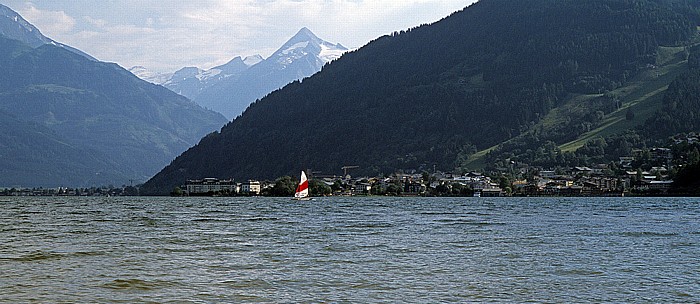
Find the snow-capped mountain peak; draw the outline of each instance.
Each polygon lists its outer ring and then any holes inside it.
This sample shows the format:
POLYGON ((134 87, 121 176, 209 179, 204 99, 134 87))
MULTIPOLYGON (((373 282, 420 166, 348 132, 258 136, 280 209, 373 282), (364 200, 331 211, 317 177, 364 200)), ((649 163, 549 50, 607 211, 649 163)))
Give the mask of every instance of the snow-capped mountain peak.
POLYGON ((309 77, 318 72, 327 63, 338 58, 349 50, 339 44, 335 44, 322 40, 307 28, 302 28, 267 59, 252 66, 237 78, 229 78, 203 90, 194 101, 204 107, 218 111, 231 119, 242 113, 252 102, 294 81, 309 77))
POLYGON ((322 65, 338 58, 349 50, 340 44, 334 44, 326 41, 319 38, 312 32, 308 28, 304 27, 294 36, 290 39, 276 52, 271 56, 276 62, 284 67, 305 56, 312 55, 320 60, 322 65))
POLYGON ((287 41, 283 47, 290 45, 308 41, 313 42, 317 44, 319 44, 323 42, 323 40, 319 38, 311 31, 307 28, 303 27, 291 38, 287 41))
MULTIPOLYGON (((157 82, 144 78, 154 83, 158 83, 175 92, 191 99, 202 106, 219 112, 230 118, 236 117, 252 102, 289 83, 315 74, 327 63, 336 59, 349 50, 340 44, 334 44, 321 39, 305 27, 300 30, 274 53, 266 59, 259 55, 244 57, 236 57, 226 63, 207 70, 203 70, 193 67, 184 68, 174 73, 167 81, 157 82)), ((148 75, 132 69, 132 72, 142 77, 148 75)))

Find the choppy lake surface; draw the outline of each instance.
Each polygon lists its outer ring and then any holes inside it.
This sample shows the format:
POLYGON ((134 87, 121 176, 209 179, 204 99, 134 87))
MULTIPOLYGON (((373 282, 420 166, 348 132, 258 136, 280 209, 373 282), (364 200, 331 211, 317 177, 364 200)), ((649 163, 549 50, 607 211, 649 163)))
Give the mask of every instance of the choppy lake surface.
POLYGON ((0 197, 0 302, 81 303, 383 303, 496 302, 561 302, 700 303, 700 200, 693 198, 492 198, 321 198, 308 202, 296 202, 288 199, 246 198, 22 198, 0 197))

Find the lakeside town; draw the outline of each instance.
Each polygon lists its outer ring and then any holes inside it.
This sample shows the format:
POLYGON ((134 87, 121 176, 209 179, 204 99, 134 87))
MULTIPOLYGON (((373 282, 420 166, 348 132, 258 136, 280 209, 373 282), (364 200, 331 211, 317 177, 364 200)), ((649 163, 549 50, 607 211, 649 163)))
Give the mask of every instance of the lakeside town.
MULTIPOLYGON (((628 171, 625 177, 606 176, 608 168, 575 167, 568 170, 540 170, 531 180, 521 179, 509 182, 504 179, 500 180, 475 172, 459 175, 444 172, 412 174, 393 174, 387 177, 355 178, 350 176, 312 177, 312 194, 323 196, 366 196, 371 195, 394 196, 471 196, 492 197, 515 196, 609 196, 642 195, 667 195, 673 181, 665 179, 666 168, 655 168, 652 172, 640 171, 628 171)), ((281 196, 285 194, 293 195, 293 184, 288 182, 287 192, 279 192, 280 178, 276 181, 263 181, 251 180, 243 182, 237 182, 231 179, 206 178, 198 180, 189 180, 182 186, 173 191, 172 196, 281 196)), ((75 188, 0 188, 0 196, 138 196, 138 188, 133 186, 117 187, 107 187, 75 188)))
MULTIPOLYGON (((440 172, 429 174, 403 174, 397 173, 387 177, 355 178, 348 176, 324 177, 316 178, 316 195, 327 196, 367 196, 371 195, 392 196, 464 196, 491 197, 518 196, 614 196, 647 195, 667 195, 673 181, 664 179, 663 174, 659 180, 658 171, 650 172, 629 171, 624 178, 604 176, 604 168, 576 167, 563 172, 543 170, 531 180, 515 180, 511 184, 476 172, 471 172, 462 175, 440 172), (641 172, 642 178, 637 178, 641 172)), ((280 194, 292 194, 293 188, 289 187, 287 193, 273 190, 280 185, 279 180, 275 182, 250 180, 239 184, 233 180, 220 180, 216 178, 206 178, 199 180, 188 180, 187 183, 173 192, 174 196, 281 196, 280 194)))
MULTIPOLYGON (((363 196, 370 195, 393 196, 468 196, 491 197, 518 196, 659 196, 686 195, 690 193, 674 192, 674 179, 684 168, 700 162, 700 134, 690 133, 675 137, 668 147, 656 147, 645 149, 632 149, 630 155, 621 157, 616 161, 588 166, 545 168, 512 161, 507 168, 497 168, 487 173, 472 171, 462 173, 417 171, 401 172, 379 177, 352 177, 347 170, 357 168, 353 166, 339 168, 345 171, 343 175, 337 176, 312 175, 312 170, 305 170, 309 176, 311 193, 316 196, 363 196)), ((218 196, 241 195, 291 196, 296 186, 296 179, 286 176, 273 181, 262 181, 252 180, 241 182, 211 178, 189 180, 171 194, 178 196, 218 196)))
MULTIPOLYGON (((352 177, 347 169, 356 169, 356 166, 343 167, 344 173, 340 175, 314 175, 312 170, 306 170, 310 180, 310 188, 312 196, 455 196, 470 197, 543 196, 658 196, 681 195, 685 193, 672 193, 674 178, 678 169, 698 161, 700 154, 695 148, 687 157, 675 157, 673 149, 660 147, 648 149, 635 149, 630 156, 620 157, 618 161, 589 167, 585 166, 549 168, 535 167, 513 162, 509 168, 500 168, 487 174, 472 171, 460 174, 441 171, 401 172, 379 177, 352 177)), ((249 180, 240 182, 232 179, 209 178, 189 180, 172 190, 171 196, 292 196, 298 180, 288 176, 273 180, 249 180)), ((136 196, 140 194, 138 185, 123 186, 119 187, 112 186, 83 188, 0 188, 0 196, 136 196)), ((700 145, 699 136, 692 134, 673 144, 700 145)))

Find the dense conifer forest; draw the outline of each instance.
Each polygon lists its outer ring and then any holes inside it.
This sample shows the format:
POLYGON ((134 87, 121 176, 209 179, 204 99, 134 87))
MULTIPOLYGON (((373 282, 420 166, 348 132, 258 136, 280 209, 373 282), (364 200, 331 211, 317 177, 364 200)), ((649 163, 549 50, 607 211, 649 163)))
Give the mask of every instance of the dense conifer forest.
POLYGON ((523 0, 483 0, 436 23, 384 36, 324 67, 322 72, 273 93, 251 105, 245 113, 183 154, 145 185, 146 193, 164 193, 185 180, 210 176, 235 179, 270 178, 293 174, 300 169, 310 168, 328 174, 338 173, 343 165, 360 165, 355 174, 379 175, 400 170, 467 170, 476 151, 490 151, 482 160, 490 166, 514 158, 542 165, 565 164, 608 159, 650 139, 661 139, 683 130, 697 129, 698 98, 687 102, 688 86, 698 85, 698 73, 689 72, 678 77, 663 100, 662 113, 654 123, 664 128, 640 128, 593 140, 572 153, 562 153, 558 147, 599 126, 603 120, 628 106, 614 93, 659 64, 660 48, 680 48, 675 62, 685 67, 697 64, 694 48, 700 19, 700 3, 688 0, 523 0), (546 118, 558 113, 563 120, 548 124, 546 118), (605 152, 597 148, 603 141, 605 152))

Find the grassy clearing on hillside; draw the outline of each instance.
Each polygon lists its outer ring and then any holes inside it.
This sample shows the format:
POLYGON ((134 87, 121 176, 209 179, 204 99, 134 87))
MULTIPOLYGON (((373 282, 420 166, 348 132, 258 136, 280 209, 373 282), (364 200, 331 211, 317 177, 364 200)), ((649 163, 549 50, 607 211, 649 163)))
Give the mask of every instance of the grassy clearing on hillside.
MULTIPOLYGON (((655 114, 661 107, 664 94, 670 83, 687 68, 687 55, 684 51, 685 47, 660 47, 657 58, 657 65, 641 73, 624 86, 613 91, 611 93, 619 97, 622 104, 620 108, 606 115, 596 128, 581 135, 575 140, 560 144, 559 148, 563 151, 574 152, 590 140, 611 135, 625 131, 640 125, 655 114), (630 120, 625 119, 628 109, 634 113, 634 118, 630 120)), ((524 134, 551 129, 567 121, 568 117, 585 112, 589 101, 602 96, 602 94, 591 94, 589 95, 574 95, 561 106, 552 110, 536 124, 524 134)), ((484 168, 485 164, 485 155, 494 150, 499 146, 494 146, 487 149, 481 150, 471 156, 465 167, 472 169, 484 168)), ((524 135, 520 135, 508 141, 516 140, 524 135)))
POLYGON ((645 123, 649 119, 661 108, 664 94, 669 84, 685 70, 687 62, 682 49, 678 47, 668 48, 663 47, 659 52, 659 57, 656 61, 664 65, 643 72, 627 85, 611 92, 621 97, 622 103, 621 108, 607 115, 599 127, 583 134, 576 140, 560 145, 560 150, 572 152, 581 147, 587 142, 592 139, 620 133, 645 123), (631 110, 634 114, 634 119, 626 120, 626 113, 631 110))

